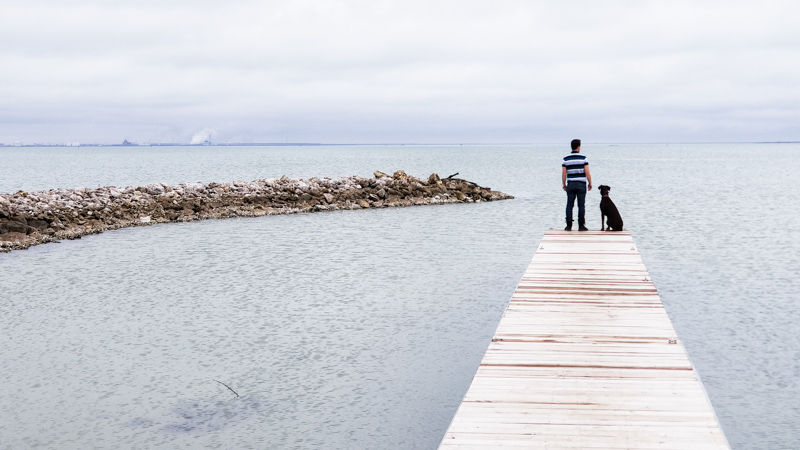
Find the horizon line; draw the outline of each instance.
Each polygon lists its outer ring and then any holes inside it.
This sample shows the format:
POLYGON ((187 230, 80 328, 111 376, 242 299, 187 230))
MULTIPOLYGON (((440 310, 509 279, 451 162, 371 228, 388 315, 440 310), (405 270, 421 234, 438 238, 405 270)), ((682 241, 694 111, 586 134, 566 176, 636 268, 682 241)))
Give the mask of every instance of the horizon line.
MULTIPOLYGON (((162 143, 126 143, 114 144, 73 142, 75 143, 42 143, 24 144, 20 143, 10 144, 0 143, 0 147, 18 148, 25 147, 62 147, 66 148, 83 147, 190 147, 220 147, 243 146, 367 146, 371 145, 382 146, 453 146, 500 145, 566 145, 562 142, 473 142, 439 143, 403 142, 386 143, 330 143, 300 142, 294 143, 280 142, 250 142, 228 143, 203 143, 199 144, 166 142, 162 143)), ((592 142, 583 140, 582 144, 599 145, 661 145, 684 144, 785 144, 800 143, 800 140, 760 141, 680 141, 658 142, 592 142)))

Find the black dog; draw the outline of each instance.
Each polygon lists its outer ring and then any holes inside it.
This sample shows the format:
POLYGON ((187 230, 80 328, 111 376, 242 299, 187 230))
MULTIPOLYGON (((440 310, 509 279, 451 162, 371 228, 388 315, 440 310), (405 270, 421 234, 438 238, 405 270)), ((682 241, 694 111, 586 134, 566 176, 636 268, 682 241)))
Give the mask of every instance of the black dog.
POLYGON ((605 185, 601 185, 599 188, 602 198, 600 203, 601 217, 601 231, 606 230, 606 216, 608 226, 607 231, 623 231, 623 221, 617 208, 608 195, 611 188, 605 185))

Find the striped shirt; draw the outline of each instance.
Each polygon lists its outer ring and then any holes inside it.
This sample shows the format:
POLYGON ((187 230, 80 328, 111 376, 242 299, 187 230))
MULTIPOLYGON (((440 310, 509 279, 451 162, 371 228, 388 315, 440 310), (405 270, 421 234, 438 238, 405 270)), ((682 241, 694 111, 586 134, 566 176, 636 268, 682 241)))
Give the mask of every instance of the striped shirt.
POLYGON ((566 168, 567 172, 567 182, 578 181, 586 183, 587 181, 585 167, 589 164, 585 156, 577 152, 574 152, 563 158, 562 166, 566 168))

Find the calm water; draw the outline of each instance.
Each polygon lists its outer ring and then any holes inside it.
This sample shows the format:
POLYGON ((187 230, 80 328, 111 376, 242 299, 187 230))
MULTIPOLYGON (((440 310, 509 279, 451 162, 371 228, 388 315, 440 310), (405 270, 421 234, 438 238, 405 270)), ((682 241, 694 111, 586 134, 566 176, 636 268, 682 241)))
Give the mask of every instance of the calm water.
MULTIPOLYGON (((495 203, 327 213, 158 225, 117 231, 0 255, 0 448, 93 449, 128 448, 435 449, 467 387, 516 284, 546 229, 564 225, 559 161, 565 146, 410 146, 90 148, 0 148, 0 192, 68 187, 268 178, 282 176, 337 176, 403 169, 418 176, 455 174, 517 196, 515 200, 495 203), (214 380, 228 384, 240 398, 214 380)), ((701 376, 733 449, 800 449, 800 341, 795 324, 800 317, 799 247, 800 221, 795 194, 784 177, 800 170, 800 144, 779 144, 585 146, 596 184, 612 185, 611 195, 634 236, 676 328, 701 376)), ((599 229, 599 192, 588 196, 588 226, 599 229)))

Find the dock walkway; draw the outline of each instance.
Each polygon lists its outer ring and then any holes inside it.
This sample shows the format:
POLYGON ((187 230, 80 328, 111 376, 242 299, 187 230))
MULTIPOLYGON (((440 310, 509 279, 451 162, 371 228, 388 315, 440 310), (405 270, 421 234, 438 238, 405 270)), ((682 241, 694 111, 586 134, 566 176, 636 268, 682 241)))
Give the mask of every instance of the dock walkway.
POLYGON ((569 449, 619 449, 730 450, 703 387, 671 323, 630 233, 593 231, 585 232, 547 231, 510 302, 470 386, 439 448, 443 450, 490 448, 569 449))

